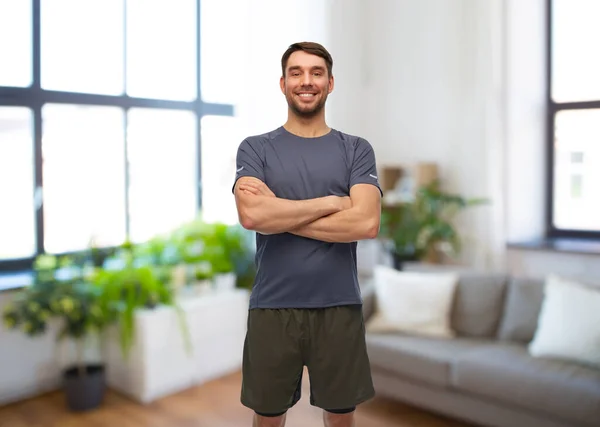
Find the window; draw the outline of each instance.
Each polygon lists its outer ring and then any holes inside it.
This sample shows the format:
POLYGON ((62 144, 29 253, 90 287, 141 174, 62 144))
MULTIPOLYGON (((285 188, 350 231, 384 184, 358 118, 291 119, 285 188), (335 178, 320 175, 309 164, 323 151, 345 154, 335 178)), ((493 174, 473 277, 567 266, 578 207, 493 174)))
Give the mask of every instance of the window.
MULTIPOLYGON (((154 0, 92 0, 84 2, 77 0, 24 0, 15 2, 0 2, 0 56, 6 60, 0 68, 0 197, 3 201, 0 213, 0 270, 26 270, 39 253, 67 253, 86 249, 92 240, 99 246, 108 247, 119 245, 127 239, 138 242, 171 230, 199 213, 203 202, 220 203, 214 196, 202 194, 203 167, 209 169, 208 181, 220 171, 210 167, 224 167, 231 154, 228 149, 222 160, 208 161, 200 155, 218 155, 219 149, 203 148, 202 136, 206 135, 209 144, 224 144, 223 140, 212 135, 224 134, 233 118, 233 96, 216 71, 222 64, 200 66, 202 52, 208 52, 208 61, 221 61, 210 41, 219 28, 201 30, 202 13, 223 13, 214 0, 154 0), (201 88, 216 87, 200 79, 203 69, 220 79, 216 83, 224 88, 223 97, 207 90, 207 100, 199 96, 201 88), (201 1, 212 2, 208 7, 201 8, 201 1)), ((209 192, 221 183, 216 181, 205 185, 209 192)), ((220 219, 223 215, 213 209, 213 218, 220 219)), ((210 20, 203 15, 202 24, 210 20)))
POLYGON ((198 207, 198 188, 196 175, 197 163, 197 126, 196 117, 192 112, 184 111, 141 108, 134 108, 128 112, 127 147, 127 154, 129 161, 129 200, 130 234, 131 240, 135 242, 145 241, 157 233, 169 232, 184 222, 191 220, 196 215, 198 207))
POLYGON ((0 198, 2 202, 0 228, 0 260, 15 259, 32 256, 36 251, 35 228, 35 198, 33 140, 33 127, 32 112, 29 108, 15 107, 0 107, 0 198))
POLYGON ((127 93, 134 97, 191 101, 196 99, 197 89, 196 69, 197 59, 197 0, 162 1, 134 0, 127 0, 127 23, 127 93))
POLYGON ((2 1, 0 4, 0 58, 2 58, 2 66, 0 66, 0 86, 15 86, 22 87, 29 86, 32 81, 32 15, 31 2, 25 1, 2 1))
POLYGON ((62 91, 115 95, 123 94, 123 71, 124 34, 123 27, 123 0, 93 0, 83 2, 79 0, 41 0, 41 85, 43 89, 62 91), (67 19, 70 15, 74 19, 67 19))
POLYGON ((42 136, 44 220, 44 248, 51 253, 60 253, 76 251, 88 246, 91 239, 100 246, 116 246, 124 241, 126 221, 124 175, 124 116, 121 108, 110 106, 90 106, 59 104, 45 104, 42 110, 42 136))
POLYGON ((201 156, 203 176, 204 175, 202 196, 203 216, 207 221, 218 221, 229 224, 235 224, 238 220, 238 215, 234 197, 232 197, 232 188, 236 171, 236 158, 238 146, 245 136, 243 127, 238 118, 219 116, 203 116, 202 121, 202 147, 201 156))
MULTIPOLYGON (((202 31, 201 48, 203 55, 201 63, 201 72, 203 77, 201 89, 203 99, 207 102, 228 103, 234 104, 238 102, 242 93, 243 85, 254 85, 255 81, 247 80, 248 71, 241 72, 239 64, 241 58, 243 63, 250 64, 249 54, 237 37, 232 37, 232 34, 244 34, 246 24, 244 14, 239 12, 245 2, 216 0, 201 0, 201 27, 202 31), (235 7, 236 13, 231 12, 235 7)), ((276 62, 272 67, 277 70, 276 62)))
POLYGON ((549 123, 549 150, 548 237, 600 237, 600 118, 600 55, 595 54, 597 41, 600 37, 600 28, 597 24, 600 14, 600 2, 593 0, 583 0, 576 2, 569 0, 549 0, 549 83, 548 87, 549 123))

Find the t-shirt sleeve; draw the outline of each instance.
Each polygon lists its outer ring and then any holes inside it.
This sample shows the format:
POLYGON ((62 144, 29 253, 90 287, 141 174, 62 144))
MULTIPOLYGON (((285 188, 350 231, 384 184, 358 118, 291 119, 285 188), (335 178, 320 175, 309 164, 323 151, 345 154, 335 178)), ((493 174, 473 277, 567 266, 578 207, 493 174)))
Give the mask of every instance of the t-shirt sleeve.
POLYGON ((236 182, 240 178, 246 176, 254 177, 264 182, 265 181, 264 174, 264 165, 261 146, 257 141, 251 142, 247 139, 239 145, 236 157, 236 168, 235 177, 232 188, 232 192, 234 192, 236 182))
POLYGON ((354 157, 351 170, 349 187, 352 188, 353 185, 365 183, 375 185, 379 190, 381 195, 383 195, 379 182, 378 177, 375 154, 373 149, 369 142, 364 139, 359 138, 355 148, 354 157))

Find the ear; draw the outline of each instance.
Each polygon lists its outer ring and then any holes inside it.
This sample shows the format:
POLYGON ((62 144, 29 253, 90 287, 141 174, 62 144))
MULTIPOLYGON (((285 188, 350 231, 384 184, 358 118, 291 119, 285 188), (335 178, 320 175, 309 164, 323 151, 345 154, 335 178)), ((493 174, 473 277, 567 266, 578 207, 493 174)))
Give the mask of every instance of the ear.
POLYGON ((285 96, 285 80, 284 76, 281 76, 280 79, 280 87, 281 91, 285 96))
POLYGON ((329 94, 333 91, 334 87, 334 78, 332 74, 329 79, 329 89, 328 94, 329 94))

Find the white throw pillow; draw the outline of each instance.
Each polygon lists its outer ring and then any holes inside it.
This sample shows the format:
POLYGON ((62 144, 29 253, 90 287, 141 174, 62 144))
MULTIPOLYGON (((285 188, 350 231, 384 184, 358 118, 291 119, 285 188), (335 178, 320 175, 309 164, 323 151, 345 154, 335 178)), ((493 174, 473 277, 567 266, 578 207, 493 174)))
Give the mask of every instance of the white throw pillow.
POLYGON ((580 283, 553 275, 547 278, 545 285, 545 293, 538 321, 538 326, 533 339, 529 346, 529 354, 535 357, 542 357, 555 358, 573 361, 600 367, 600 290, 580 283))
POLYGON ((450 338, 456 335, 451 328, 450 319, 454 296, 458 280, 458 274, 447 272, 411 272, 399 271, 383 265, 377 265, 374 272, 374 281, 376 304, 376 310, 366 326, 367 332, 403 332, 436 337, 450 338))

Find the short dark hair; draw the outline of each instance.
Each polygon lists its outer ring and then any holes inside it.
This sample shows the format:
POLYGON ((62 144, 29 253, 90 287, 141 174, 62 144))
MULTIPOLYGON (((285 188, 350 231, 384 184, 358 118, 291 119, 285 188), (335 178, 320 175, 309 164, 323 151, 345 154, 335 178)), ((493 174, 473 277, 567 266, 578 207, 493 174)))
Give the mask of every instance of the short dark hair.
POLYGON ((281 59, 282 75, 285 76, 286 72, 287 63, 289 58, 293 53, 297 51, 301 51, 321 57, 325 60, 326 66, 328 72, 328 76, 332 77, 333 60, 330 54, 321 44, 314 42, 299 42, 291 44, 288 48, 284 53, 281 59))

